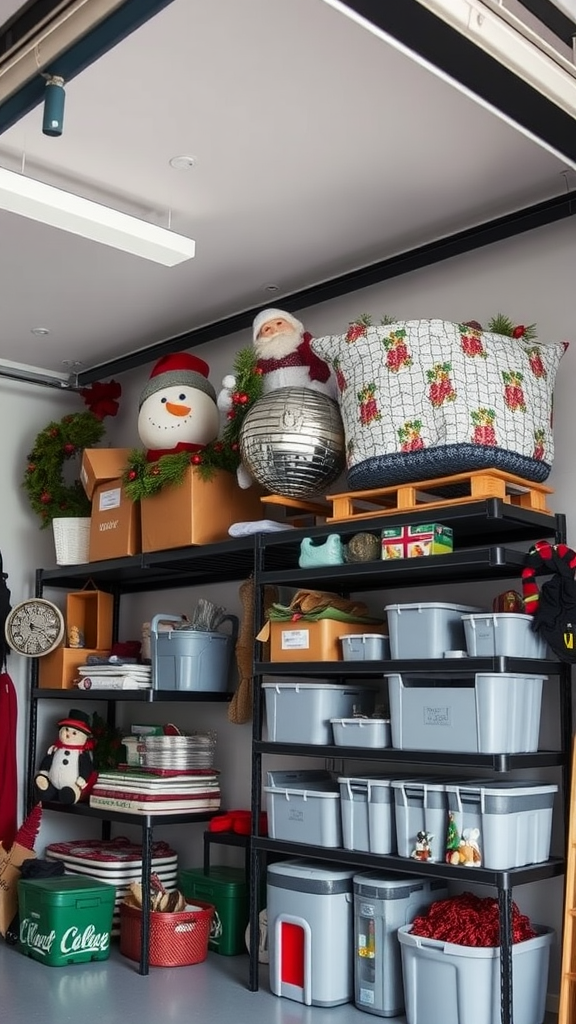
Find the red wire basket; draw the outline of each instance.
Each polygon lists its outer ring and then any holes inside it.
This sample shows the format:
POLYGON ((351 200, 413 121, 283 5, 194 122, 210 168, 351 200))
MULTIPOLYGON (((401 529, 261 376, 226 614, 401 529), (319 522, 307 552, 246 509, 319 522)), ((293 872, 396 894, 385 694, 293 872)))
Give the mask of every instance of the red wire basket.
MULTIPOLYGON (((194 899, 194 909, 171 913, 151 911, 150 918, 149 961, 150 966, 169 967, 186 966, 202 962, 206 959, 212 919, 215 909, 214 905, 194 899)), ((120 951, 124 956, 136 961, 140 961, 142 911, 123 902, 120 906, 120 951)))

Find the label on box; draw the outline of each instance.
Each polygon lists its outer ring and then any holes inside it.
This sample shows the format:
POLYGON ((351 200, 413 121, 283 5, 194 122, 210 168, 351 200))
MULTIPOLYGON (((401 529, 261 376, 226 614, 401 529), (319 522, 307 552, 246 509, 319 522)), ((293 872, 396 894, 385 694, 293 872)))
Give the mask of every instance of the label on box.
POLYGON ((447 706, 425 706, 423 709, 424 721, 424 725, 429 726, 437 726, 450 727, 452 723, 451 718, 451 707, 447 706))
POLYGON ((453 534, 452 529, 441 524, 432 523, 388 528, 381 530, 382 558, 388 560, 415 557, 421 557, 429 555, 451 553, 453 549, 453 534))
POLYGON ((302 629, 298 630, 281 630, 281 650, 309 649, 309 643, 310 631, 307 629, 302 629))
POLYGON ((82 464, 80 472, 80 478, 83 485, 85 485, 86 484, 88 479, 88 475, 86 470, 84 466, 82 464))
POLYGON ((117 508, 119 508, 121 504, 121 487, 116 487, 101 492, 99 496, 99 504, 98 511, 102 512, 117 508))

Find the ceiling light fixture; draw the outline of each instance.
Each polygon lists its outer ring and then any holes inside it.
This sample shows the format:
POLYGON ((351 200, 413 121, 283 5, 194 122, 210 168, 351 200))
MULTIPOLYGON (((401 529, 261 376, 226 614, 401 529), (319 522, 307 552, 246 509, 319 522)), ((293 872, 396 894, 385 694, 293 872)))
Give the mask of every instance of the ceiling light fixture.
POLYGON ((194 168, 196 164, 196 160, 193 156, 181 155, 172 157, 169 161, 170 166, 174 169, 181 170, 190 170, 194 168))
POLYGON ((31 329, 31 333, 36 336, 44 336, 49 334, 50 330, 45 327, 36 327, 31 329))
POLYGON ((169 267, 193 258, 195 254, 195 241, 169 230, 53 186, 0 167, 0 209, 21 216, 169 267))

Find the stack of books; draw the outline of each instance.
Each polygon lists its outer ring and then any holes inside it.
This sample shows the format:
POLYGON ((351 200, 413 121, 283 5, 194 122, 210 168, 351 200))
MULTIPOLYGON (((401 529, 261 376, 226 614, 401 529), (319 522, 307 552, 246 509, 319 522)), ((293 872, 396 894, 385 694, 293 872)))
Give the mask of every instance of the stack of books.
POLYGON ((139 814, 204 813, 208 811, 216 811, 220 808, 221 798, 218 770, 212 769, 194 769, 182 772, 165 769, 147 769, 126 767, 122 769, 101 771, 90 794, 89 803, 91 807, 139 814))
POLYGON ((142 664, 119 664, 106 663, 102 664, 87 664, 77 667, 78 677, 74 685, 81 689, 119 689, 123 690, 150 689, 152 685, 151 672, 151 666, 142 664))

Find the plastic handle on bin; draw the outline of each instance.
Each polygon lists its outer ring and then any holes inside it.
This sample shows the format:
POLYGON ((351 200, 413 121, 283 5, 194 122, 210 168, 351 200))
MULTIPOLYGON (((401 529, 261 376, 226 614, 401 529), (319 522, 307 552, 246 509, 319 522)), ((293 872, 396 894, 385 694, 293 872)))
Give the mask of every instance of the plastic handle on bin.
POLYGON ((158 627, 160 623, 181 623, 185 621, 184 616, 176 616, 169 614, 158 614, 152 617, 150 625, 150 636, 151 644, 155 644, 158 636, 158 627))
POLYGON ((93 898, 77 899, 75 905, 77 909, 88 909, 100 906, 100 900, 95 897, 93 898))
POLYGON ((227 614, 221 618, 219 626, 226 622, 231 622, 231 638, 235 646, 238 637, 239 629, 239 617, 235 615, 231 614, 227 614))

